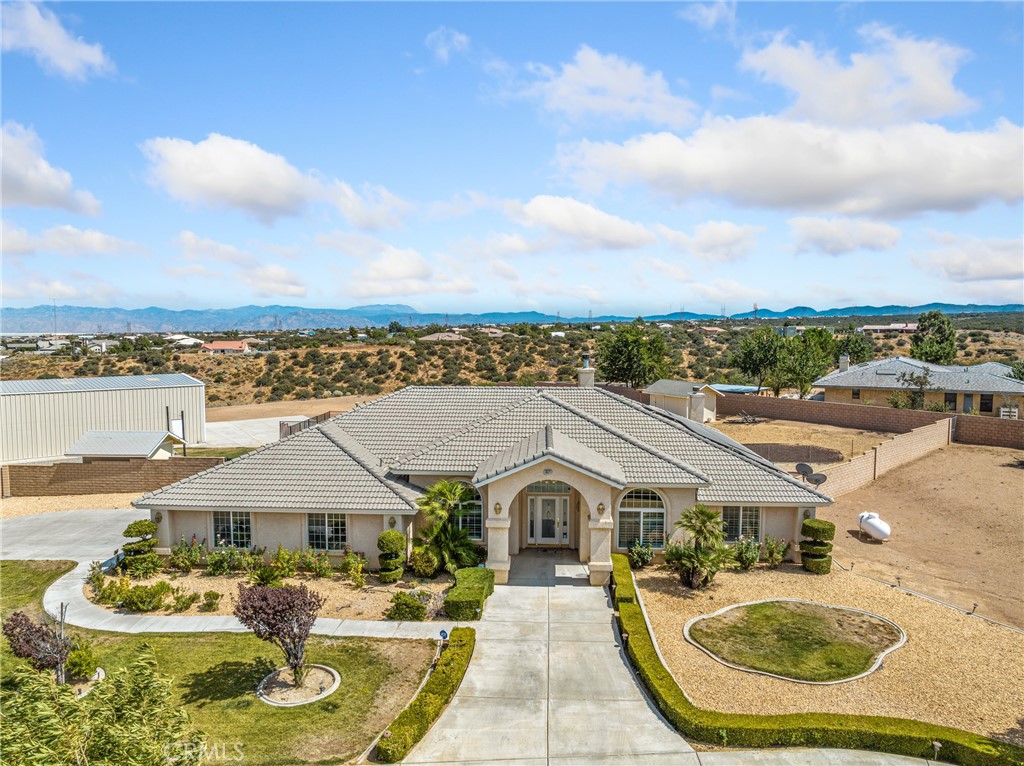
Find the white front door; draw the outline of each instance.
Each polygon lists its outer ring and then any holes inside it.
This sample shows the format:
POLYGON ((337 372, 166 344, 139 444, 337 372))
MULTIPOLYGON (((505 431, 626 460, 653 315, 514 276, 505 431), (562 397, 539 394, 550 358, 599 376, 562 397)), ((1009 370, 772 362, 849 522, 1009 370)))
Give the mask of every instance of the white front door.
POLYGON ((537 544, 561 545, 569 543, 569 498, 565 496, 530 496, 529 501, 529 519, 528 532, 529 542, 537 544))

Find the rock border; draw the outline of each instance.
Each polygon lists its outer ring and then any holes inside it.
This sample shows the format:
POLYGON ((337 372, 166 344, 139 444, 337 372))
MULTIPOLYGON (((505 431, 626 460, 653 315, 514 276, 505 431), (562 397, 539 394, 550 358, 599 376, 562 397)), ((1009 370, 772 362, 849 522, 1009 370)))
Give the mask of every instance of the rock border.
POLYGON ((886 656, 906 643, 907 637, 903 628, 891 620, 874 613, 851 607, 839 606, 795 598, 779 597, 729 605, 709 614, 700 615, 691 619, 684 625, 683 632, 685 640, 716 661, 730 668, 748 673, 762 675, 798 684, 827 686, 848 683, 866 677, 880 668, 886 656), (892 626, 899 632, 900 638, 898 642, 880 653, 869 668, 856 676, 832 681, 808 681, 741 666, 728 662, 703 646, 690 636, 690 627, 700 621, 712 618, 737 608, 772 602, 782 602, 801 603, 831 609, 848 611, 866 615, 880 620, 892 626))
POLYGON ((263 692, 264 684, 277 672, 287 669, 287 666, 274 670, 262 679, 257 687, 256 693, 258 698, 266 704, 276 707, 296 707, 317 702, 333 694, 340 687, 340 675, 337 671, 330 667, 318 664, 310 664, 310 668, 318 668, 328 672, 334 679, 330 687, 323 692, 312 698, 305 700, 290 702, 278 702, 267 697, 263 692))

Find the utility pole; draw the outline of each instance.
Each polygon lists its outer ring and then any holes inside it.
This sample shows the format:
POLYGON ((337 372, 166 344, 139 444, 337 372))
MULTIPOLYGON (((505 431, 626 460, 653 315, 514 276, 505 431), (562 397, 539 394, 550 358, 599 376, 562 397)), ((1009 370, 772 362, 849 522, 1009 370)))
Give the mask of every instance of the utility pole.
POLYGON ((53 305, 53 335, 56 336, 57 334, 57 316, 56 303, 55 298, 52 299, 53 305))

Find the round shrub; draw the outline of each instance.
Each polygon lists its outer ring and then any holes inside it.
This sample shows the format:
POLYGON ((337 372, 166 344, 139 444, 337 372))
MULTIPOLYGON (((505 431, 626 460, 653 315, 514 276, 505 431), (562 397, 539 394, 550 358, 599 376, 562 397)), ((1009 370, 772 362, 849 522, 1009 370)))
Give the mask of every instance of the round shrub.
POLYGON ((800 549, 803 554, 807 554, 821 556, 829 555, 833 549, 832 543, 815 540, 805 540, 800 542, 800 549))
POLYGON ((378 536, 377 543, 378 549, 384 554, 401 554, 405 552, 406 548, 406 538, 400 531, 391 529, 384 531, 378 536))
POLYGON ((821 575, 828 574, 830 571, 832 563, 832 557, 828 555, 803 554, 802 559, 802 565, 804 569, 813 573, 821 575))
POLYGON ((834 539, 835 535, 835 526, 832 522, 822 519, 807 519, 803 521, 801 529, 801 535, 816 541, 830 541, 834 539))
POLYGON ((74 646, 68 655, 65 666, 67 674, 70 678, 87 679, 95 673, 98 667, 98 661, 91 644, 83 638, 76 638, 74 646))
POLYGON ((396 582, 400 580, 404 572, 404 571, 400 566, 399 568, 389 569, 381 568, 378 573, 378 578, 381 583, 387 584, 396 582))
POLYGON ((410 565, 415 574, 420 577, 431 578, 435 576, 439 567, 439 562, 436 556, 429 548, 423 547, 417 547, 413 551, 410 561, 410 565))
POLYGON ((398 592, 393 595, 391 601, 393 605, 385 614, 385 619, 389 620, 410 621, 423 621, 426 617, 426 607, 417 597, 405 592, 398 592))

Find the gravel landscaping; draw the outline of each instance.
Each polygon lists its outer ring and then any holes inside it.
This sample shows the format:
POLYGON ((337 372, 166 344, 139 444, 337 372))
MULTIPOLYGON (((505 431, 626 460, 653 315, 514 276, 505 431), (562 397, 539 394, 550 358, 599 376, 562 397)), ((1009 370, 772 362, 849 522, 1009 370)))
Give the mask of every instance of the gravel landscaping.
POLYGON ((1024 688, 1024 634, 967 615, 888 586, 837 569, 825 576, 812 575, 792 565, 778 569, 720 573, 710 588, 695 592, 683 587, 675 574, 651 568, 635 574, 656 638, 670 670, 696 705, 718 711, 754 714, 828 712, 909 718, 959 728, 1024 746, 1021 693, 1024 688), (870 611, 897 623, 907 632, 907 643, 886 657, 881 668, 867 677, 834 686, 810 686, 727 668, 683 639, 683 626, 689 619, 733 604, 778 597, 798 598, 870 611))
MULTIPOLYGON (((141 496, 141 492, 126 493, 92 494, 56 496, 41 496, 11 497, 0 500, 0 518, 14 518, 43 513, 88 509, 131 509, 131 501, 141 496)), ((140 517, 146 513, 140 512, 140 517)))

